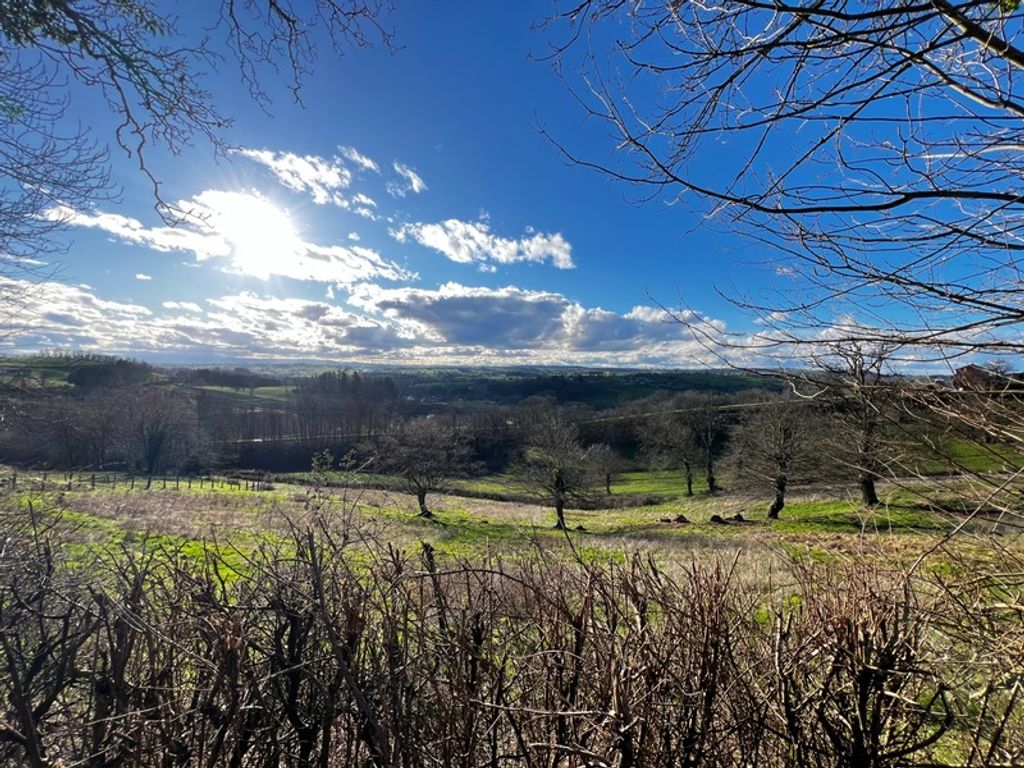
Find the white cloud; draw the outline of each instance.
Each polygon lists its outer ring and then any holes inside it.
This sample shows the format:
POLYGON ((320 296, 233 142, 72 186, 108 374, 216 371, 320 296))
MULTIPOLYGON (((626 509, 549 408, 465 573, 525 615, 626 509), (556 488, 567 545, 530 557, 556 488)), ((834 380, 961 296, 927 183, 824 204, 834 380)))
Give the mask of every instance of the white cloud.
POLYGON ((459 345, 517 348, 542 344, 561 334, 562 316, 571 303, 559 294, 529 291, 510 286, 496 289, 464 286, 456 283, 446 283, 437 290, 409 288, 383 289, 378 286, 358 285, 349 302, 358 307, 380 313, 412 332, 436 341, 459 345))
POLYGON ((323 245, 306 241, 297 230, 287 213, 256 192, 207 190, 190 199, 181 201, 176 206, 187 214, 180 225, 147 227, 137 220, 111 213, 84 213, 65 208, 55 209, 48 215, 65 217, 70 224, 104 230, 121 241, 165 252, 178 251, 192 254, 197 262, 213 261, 229 271, 265 279, 272 276, 345 285, 370 279, 401 280, 413 279, 415 275, 388 260, 372 249, 354 245, 323 245))
POLYGON ((386 186, 388 192, 394 197, 405 197, 409 192, 419 194, 426 190, 427 186, 423 179, 410 167, 397 161, 393 163, 393 168, 396 174, 400 177, 400 181, 391 181, 386 186))
POLYGON ((135 279, 141 281, 150 281, 153 279, 150 275, 142 273, 136 273, 135 279))
POLYGON ((106 353, 195 360, 212 358, 349 359, 353 354, 366 356, 400 349, 411 342, 388 324, 327 303, 302 299, 265 297, 245 293, 209 300, 206 312, 195 302, 165 301, 161 315, 134 304, 103 300, 85 288, 55 282, 33 283, 0 277, 0 291, 21 297, 17 318, 8 320, 0 349, 11 353, 58 347, 106 353))
POLYGON ((543 234, 528 228, 524 236, 518 239, 505 238, 492 233, 490 225, 486 220, 468 222, 455 219, 449 219, 438 223, 410 223, 391 230, 390 235, 400 242, 411 240, 438 251, 457 263, 477 263, 487 271, 492 271, 490 262, 501 264, 550 261, 557 269, 570 269, 574 267, 571 245, 561 233, 543 234))
MULTIPOLYGON (((332 301, 263 296, 247 292, 205 300, 204 306, 191 301, 165 301, 157 313, 137 304, 103 299, 88 287, 52 282, 36 283, 0 278, 0 291, 20 301, 6 322, 0 351, 25 352, 55 347, 174 360, 238 359, 325 360, 408 363, 667 365, 690 366, 716 362, 680 323, 664 322, 662 314, 641 306, 623 314, 583 306, 558 293, 526 290, 517 287, 487 288, 448 283, 436 289, 386 288, 371 284, 355 285, 346 307, 332 301)), ((693 315, 692 321, 712 333, 725 330, 720 323, 693 315)))
POLYGON ((558 293, 526 290, 517 287, 487 288, 448 283, 435 290, 412 288, 386 288, 366 284, 355 286, 348 303, 370 313, 380 314, 408 334, 433 344, 449 361, 461 353, 464 361, 505 355, 507 361, 626 365, 664 364, 683 365, 712 362, 713 358, 694 335, 695 328, 705 337, 715 337, 726 331, 723 323, 691 313, 675 315, 685 323, 673 321, 664 311, 640 306, 624 314, 583 306, 558 293))
POLYGON ((98 343, 101 347, 114 337, 127 341, 137 338, 137 330, 152 321, 152 312, 147 308, 136 304, 100 299, 88 286, 72 285, 51 281, 35 283, 0 276, 0 291, 11 300, 5 306, 6 315, 0 321, 3 331, 2 345, 9 348, 16 344, 25 345, 17 349, 34 350, 56 347, 83 347, 98 343))
POLYGON ((338 158, 325 158, 313 155, 299 155, 289 152, 276 152, 264 149, 243 148, 234 151, 234 153, 266 166, 275 176, 280 183, 295 192, 308 193, 316 204, 323 205, 329 203, 348 208, 348 202, 338 191, 350 187, 352 172, 342 165, 338 158))
POLYGON ((190 302, 164 301, 162 305, 165 309, 178 310, 198 313, 203 311, 201 307, 196 303, 190 302))
POLYGON ((344 158, 362 169, 380 173, 380 167, 376 162, 361 153, 356 149, 352 147, 342 147, 338 150, 344 158))
POLYGON ((230 254, 230 246, 212 232, 185 224, 174 227, 165 226, 147 227, 136 219, 118 214, 101 212, 89 213, 74 210, 64 206, 58 206, 48 210, 45 215, 52 220, 61 220, 72 226, 77 226, 102 230, 124 242, 144 246, 160 252, 184 251, 193 253, 198 261, 230 254))

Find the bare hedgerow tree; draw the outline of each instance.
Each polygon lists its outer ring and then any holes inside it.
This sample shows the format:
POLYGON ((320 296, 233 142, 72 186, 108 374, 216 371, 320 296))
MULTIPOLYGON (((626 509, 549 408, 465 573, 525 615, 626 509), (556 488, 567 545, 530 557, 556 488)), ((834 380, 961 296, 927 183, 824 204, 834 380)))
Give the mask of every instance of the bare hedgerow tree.
POLYGON ((301 0, 284 3, 273 0, 226 0, 201 6, 183 2, 162 3, 155 0, 74 3, 63 0, 32 0, 0 3, 0 279, 0 298, 12 302, 26 279, 47 270, 41 259, 62 249, 57 235, 72 213, 112 192, 107 171, 107 143, 114 143, 134 159, 152 183, 158 211, 171 222, 186 214, 161 201, 158 179, 151 173, 146 159, 149 149, 159 145, 176 154, 199 137, 220 150, 226 149, 222 132, 231 119, 219 110, 216 97, 204 87, 205 76, 220 65, 211 40, 221 38, 236 59, 243 85, 260 104, 269 104, 269 95, 262 85, 265 74, 283 67, 292 73, 292 91, 296 97, 315 60, 314 32, 323 28, 337 52, 377 42, 391 48, 391 34, 382 24, 390 0, 301 0), (112 137, 89 132, 75 116, 80 99, 91 97, 101 100, 120 122, 112 137))
POLYGON ((552 413, 538 421, 529 435, 520 468, 524 483, 545 502, 553 506, 556 514, 556 529, 563 530, 567 529, 564 508, 570 502, 588 499, 599 482, 599 476, 595 467, 592 447, 584 447, 579 440, 578 430, 575 425, 552 413))
POLYGON ((600 443, 591 447, 591 460, 595 470, 604 485, 605 495, 611 496, 612 492, 612 483, 614 475, 624 470, 626 465, 622 456, 606 443, 600 443))
POLYGON ((826 427, 818 406, 814 401, 780 396, 758 405, 756 410, 748 411, 733 431, 727 460, 733 470, 733 482, 740 487, 747 487, 760 491, 771 491, 774 496, 768 512, 769 519, 777 519, 785 504, 787 490, 792 482, 808 479, 811 474, 822 469, 822 443, 826 427))
POLYGON ((575 89, 585 107, 608 127, 621 150, 614 160, 590 164, 653 193, 701 200, 719 218, 790 259, 780 269, 801 275, 800 295, 747 306, 753 310, 801 309, 823 326, 831 326, 847 309, 882 337, 944 359, 969 352, 1021 350, 1020 336, 1006 330, 1024 319, 1024 304, 1018 290, 1024 231, 1024 201, 1018 183, 1024 162, 1019 124, 1024 110, 1015 82, 1024 66, 1024 19, 1017 1, 938 0, 918 3, 788 2, 625 2, 621 0, 569 0, 548 24, 566 71, 586 39, 582 80, 575 89))
MULTIPOLYGON (((1024 250, 1024 199, 1019 184, 1024 168, 1023 104, 1018 83, 1024 67, 1024 15, 1017 0, 935 0, 905 3, 829 1, 816 2, 565 0, 548 23, 556 58, 584 108, 607 128, 618 150, 612 157, 580 157, 571 142, 554 137, 570 158, 636 186, 642 196, 680 199, 766 248, 772 259, 763 294, 731 294, 734 301, 764 324, 756 335, 731 340, 745 348, 801 356, 823 336, 893 349, 893 363, 951 370, 980 355, 1017 355, 1024 351, 1021 255, 1024 250)), ((998 401, 916 389, 905 392, 909 409, 934 407, 964 423, 999 432, 993 418, 1019 423, 1015 410, 998 401)), ((1019 448, 1019 428, 1008 429, 1019 448)))
POLYGON ((194 401, 190 395, 159 386, 150 385, 123 393, 125 417, 124 428, 125 450, 131 464, 136 469, 148 475, 171 470, 190 470, 206 464, 206 438, 198 421, 194 401))
POLYGON ((430 519, 433 515, 426 502, 427 494, 445 490, 451 480, 466 474, 470 467, 471 453, 466 435, 438 418, 420 418, 403 425, 399 431, 381 437, 375 449, 376 457, 375 465, 384 471, 396 476, 407 491, 416 496, 420 515, 430 519))
POLYGON ((709 494, 720 490, 715 472, 715 462, 724 445, 728 435, 726 418, 721 408, 721 399, 704 393, 695 393, 683 396, 676 402, 683 407, 683 421, 687 424, 700 457, 704 461, 705 475, 709 494))
POLYGON ((670 401, 661 399, 649 401, 652 407, 661 411, 654 415, 638 422, 638 438, 643 451, 651 465, 658 468, 671 468, 681 470, 685 483, 687 496, 693 496, 693 470, 697 448, 693 433, 689 424, 683 420, 676 405, 679 398, 670 401))
POLYGON ((804 374, 805 383, 820 388, 813 397, 824 405, 828 421, 827 433, 829 437, 822 443, 827 453, 841 465, 855 472, 862 503, 871 507, 879 503, 876 485, 887 465, 898 460, 898 431, 895 424, 899 411, 896 405, 890 381, 893 377, 891 349, 884 346, 844 341, 824 343, 813 357, 815 368, 811 374, 804 374))

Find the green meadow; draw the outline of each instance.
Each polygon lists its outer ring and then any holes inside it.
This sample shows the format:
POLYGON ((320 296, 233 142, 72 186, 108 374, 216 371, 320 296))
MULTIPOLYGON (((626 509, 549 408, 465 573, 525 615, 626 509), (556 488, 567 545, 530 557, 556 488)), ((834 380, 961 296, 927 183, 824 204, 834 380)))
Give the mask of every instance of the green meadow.
POLYGON ((245 554, 267 539, 286 538, 290 529, 317 513, 345 523, 355 538, 412 552, 427 544, 443 556, 461 558, 528 556, 536 551, 620 562, 635 553, 648 554, 668 564, 739 555, 754 568, 770 568, 778 559, 805 555, 817 558, 881 558, 892 565, 912 563, 924 553, 956 551, 956 555, 986 558, 993 544, 1011 546, 1013 526, 993 512, 965 510, 962 515, 944 512, 956 490, 882 484, 882 504, 865 508, 848 488, 796 488, 778 520, 766 519, 768 499, 725 491, 710 495, 699 481, 692 496, 686 496, 680 476, 673 472, 628 472, 614 478, 612 495, 595 494, 588 507, 567 510, 568 532, 554 530, 554 511, 530 496, 514 475, 498 475, 463 481, 450 491, 429 496, 434 518, 419 517, 414 499, 383 478, 335 472, 313 478, 308 472, 277 479, 268 490, 249 490, 226 479, 194 484, 154 481, 148 490, 145 482, 91 485, 86 477, 41 484, 41 476, 23 475, 18 490, 8 491, 8 508, 16 514, 32 509, 51 521, 79 554, 122 548, 170 549, 199 558, 209 548, 236 553, 228 560, 244 567, 245 554), (949 544, 946 536, 956 526, 963 527, 949 544))

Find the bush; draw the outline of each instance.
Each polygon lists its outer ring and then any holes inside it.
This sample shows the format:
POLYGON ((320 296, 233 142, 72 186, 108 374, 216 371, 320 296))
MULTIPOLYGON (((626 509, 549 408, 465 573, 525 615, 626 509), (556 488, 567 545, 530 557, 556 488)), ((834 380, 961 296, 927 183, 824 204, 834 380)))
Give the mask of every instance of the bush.
POLYGON ((413 556, 367 540, 345 522, 328 522, 313 511, 283 539, 270 540, 244 555, 222 545, 170 547, 144 541, 116 552, 84 556, 80 546, 67 545, 32 512, 10 511, 4 523, 10 534, 0 564, 0 693, 8 708, 0 733, 0 760, 4 765, 175 766, 523 765, 714 766, 817 766, 1010 765, 1024 758, 1018 677, 1022 632, 1012 610, 996 621, 1003 600, 982 605, 986 594, 864 567, 832 568, 793 564, 787 589, 755 589, 735 575, 734 564, 695 565, 674 576, 642 556, 620 566, 557 561, 542 553, 513 565, 491 562, 438 563, 429 545, 413 556))

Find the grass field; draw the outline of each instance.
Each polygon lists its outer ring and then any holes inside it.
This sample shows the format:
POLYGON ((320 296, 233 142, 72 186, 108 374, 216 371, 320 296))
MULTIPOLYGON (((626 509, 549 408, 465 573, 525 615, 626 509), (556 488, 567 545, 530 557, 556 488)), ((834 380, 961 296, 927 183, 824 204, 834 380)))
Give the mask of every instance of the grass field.
POLYGON ((215 385, 202 385, 193 387, 198 390, 214 392, 230 395, 242 401, 253 400, 280 402, 288 400, 294 392, 294 388, 287 385, 256 387, 251 390, 215 385))
MULTIPOLYGON (((684 496, 675 472, 626 473, 613 487, 617 494, 633 493, 665 497, 661 503, 603 509, 567 510, 568 533, 554 530, 554 511, 538 503, 463 496, 457 492, 429 496, 434 519, 418 517, 415 498, 395 490, 331 486, 314 493, 307 485, 277 482, 271 490, 255 492, 222 483, 214 489, 161 484, 91 488, 85 483, 40 492, 28 478, 11 497, 22 509, 29 505, 60 521, 60 527, 84 549, 153 545, 183 547, 199 555, 205 546, 232 547, 243 553, 265 538, 286 535, 292 522, 300 522, 315 509, 348 522, 358 534, 409 551, 428 543, 443 555, 462 557, 493 556, 514 557, 540 549, 615 561, 637 552, 651 553, 662 561, 684 563, 694 559, 743 553, 751 568, 769 568, 779 557, 880 557, 890 563, 909 562, 934 547, 959 519, 932 511, 912 487, 881 486, 882 504, 871 510, 838 489, 795 492, 779 520, 766 520, 767 499, 728 493, 684 496), (713 514, 726 522, 710 522, 713 514)), ((1002 547, 1012 529, 990 517, 978 517, 962 535, 961 551, 984 555, 986 538, 997 537, 1002 547)), ((494 493, 520 490, 506 475, 472 480, 472 491, 494 493)), ((337 473, 330 479, 341 484, 345 476, 337 473)))

